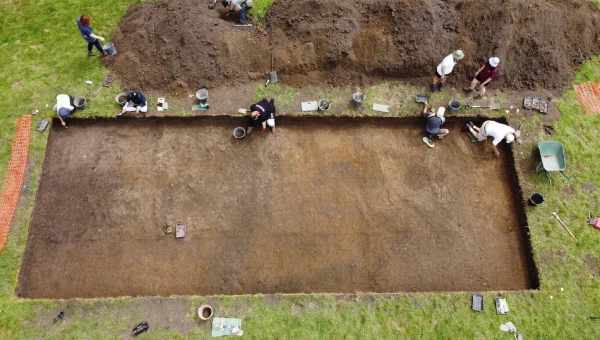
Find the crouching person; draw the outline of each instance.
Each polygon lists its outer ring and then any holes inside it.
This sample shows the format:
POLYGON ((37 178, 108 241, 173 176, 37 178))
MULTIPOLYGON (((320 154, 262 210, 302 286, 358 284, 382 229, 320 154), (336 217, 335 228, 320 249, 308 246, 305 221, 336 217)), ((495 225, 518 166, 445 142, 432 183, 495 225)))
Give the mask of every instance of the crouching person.
POLYGON ((493 149, 496 156, 500 155, 499 151, 497 147, 504 139, 508 145, 516 141, 520 143, 521 132, 518 130, 511 127, 511 126, 494 121, 488 120, 483 123, 480 128, 476 126, 471 122, 467 123, 467 127, 470 133, 480 142, 485 142, 489 137, 493 138, 492 143, 493 149))
POLYGON ((486 86, 493 80, 497 77, 498 71, 498 67, 500 63, 500 59, 497 57, 491 57, 485 65, 481 66, 477 72, 471 82, 470 86, 463 89, 467 92, 471 92, 476 90, 480 91, 479 92, 478 96, 483 97, 486 92, 486 86))
POLYGON ((238 23, 244 25, 248 24, 248 13, 253 4, 251 0, 223 0, 223 5, 229 13, 235 13, 238 17, 238 23))
POLYGON ((121 112, 116 115, 121 116, 128 112, 144 113, 144 114, 148 112, 148 106, 146 98, 142 91, 132 91, 128 93, 124 101, 123 108, 121 112))
POLYGON ((75 111, 78 107, 78 105, 84 105, 81 103, 75 103, 75 98, 70 96, 66 94, 59 94, 56 98, 56 103, 54 108, 60 121, 63 127, 67 127, 66 121, 73 116, 75 111))
POLYGON ((247 134, 250 134, 254 128, 265 130, 269 128, 273 133, 275 128, 275 121, 276 109, 274 99, 268 100, 263 98, 262 100, 255 104, 250 107, 250 115, 248 118, 247 131, 246 129, 247 134))
POLYGON ((427 146, 431 148, 435 147, 433 140, 437 138, 438 139, 442 139, 449 134, 450 130, 442 128, 446 120, 445 115, 445 108, 443 107, 438 108, 437 112, 434 112, 427 103, 423 111, 423 115, 426 120, 426 124, 425 129, 426 135, 423 139, 423 141, 427 146))

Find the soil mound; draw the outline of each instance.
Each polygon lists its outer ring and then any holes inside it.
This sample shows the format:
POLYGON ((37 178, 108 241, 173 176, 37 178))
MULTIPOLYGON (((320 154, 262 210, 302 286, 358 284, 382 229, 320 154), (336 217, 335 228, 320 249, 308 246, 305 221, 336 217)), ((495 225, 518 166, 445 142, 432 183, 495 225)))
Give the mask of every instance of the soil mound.
POLYGON ((192 89, 202 85, 212 87, 246 81, 261 76, 270 69, 271 56, 268 35, 264 32, 234 26, 231 21, 224 20, 220 11, 208 9, 208 1, 185 0, 148 2, 130 7, 114 36, 114 41, 120 53, 112 60, 107 61, 109 65, 128 87, 161 90, 169 90, 175 92, 180 89, 192 89))
POLYGON ((155 89, 194 87, 201 83, 210 86, 220 86, 243 82, 258 78, 271 67, 271 59, 285 82, 296 85, 319 82, 335 84, 361 83, 369 79, 396 78, 409 80, 429 78, 442 58, 456 48, 462 48, 467 56, 457 69, 454 81, 460 82, 471 76, 487 57, 497 55, 502 59, 501 76, 497 84, 513 89, 536 88, 558 89, 566 86, 575 68, 592 55, 600 54, 600 12, 587 0, 554 1, 550 0, 314 0, 276 1, 267 16, 266 33, 259 29, 241 29, 222 19, 217 11, 208 9, 206 4, 191 0, 161 1, 134 6, 129 10, 115 36, 115 41, 121 52, 112 62, 112 66, 128 86, 155 89))

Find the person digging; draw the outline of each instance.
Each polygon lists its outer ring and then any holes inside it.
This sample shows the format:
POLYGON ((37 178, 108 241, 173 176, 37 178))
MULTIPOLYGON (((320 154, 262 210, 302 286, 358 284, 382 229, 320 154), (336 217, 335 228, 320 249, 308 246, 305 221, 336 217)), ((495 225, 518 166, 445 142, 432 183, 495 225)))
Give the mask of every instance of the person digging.
POLYGON ((493 138, 492 143, 493 149, 496 156, 500 155, 499 151, 497 147, 504 139, 508 145, 514 142, 520 143, 521 132, 518 130, 511 127, 511 126, 494 121, 488 120, 483 123, 480 128, 476 126, 471 122, 467 123, 468 132, 480 142, 485 142, 489 137, 493 138))
POLYGON ((274 132, 275 126, 275 121, 276 109, 274 99, 268 100, 264 98, 256 104, 254 104, 250 107, 250 114, 248 118, 246 132, 247 136, 252 132, 254 128, 265 130, 269 128, 271 132, 274 132))
POLYGON ((447 136, 451 132, 447 129, 442 128, 446 120, 444 114, 445 116, 445 108, 443 107, 438 108, 437 112, 434 112, 429 106, 426 102, 423 112, 423 116, 426 120, 425 129, 426 136, 422 140, 428 147, 433 148, 435 147, 434 143, 434 139, 442 139, 447 136))
POLYGON ((234 13, 237 15, 238 23, 242 25, 248 25, 248 12, 253 4, 253 0, 223 0, 222 4, 226 10, 226 14, 234 13))
POLYGON ((447 78, 453 71, 455 67, 460 60, 464 59, 464 52, 461 50, 456 50, 451 54, 445 57, 435 70, 435 73, 433 78, 433 82, 431 86, 431 92, 441 91, 442 87, 446 82, 447 78))
POLYGON ((486 64, 480 67, 476 73, 471 83, 470 87, 467 87, 463 90, 468 93, 479 89, 479 93, 478 96, 483 97, 486 92, 486 87, 490 82, 496 78, 500 62, 500 58, 496 57, 491 57, 486 64))
POLYGON ((66 94, 59 94, 56 98, 56 103, 54 108, 61 123, 63 127, 68 128, 66 123, 67 119, 71 118, 78 107, 77 106, 74 98, 66 94))
POLYGON ((93 56, 93 48, 95 47, 100 53, 102 57, 107 55, 100 41, 104 41, 106 40, 102 37, 94 34, 91 25, 92 18, 86 15, 81 15, 76 21, 77 26, 80 33, 84 40, 88 43, 87 47, 88 51, 88 56, 93 56))
POLYGON ((122 111, 117 114, 117 118, 127 113, 133 112, 140 113, 140 112, 144 114, 148 112, 148 106, 146 98, 142 91, 131 91, 127 93, 124 101, 122 111))

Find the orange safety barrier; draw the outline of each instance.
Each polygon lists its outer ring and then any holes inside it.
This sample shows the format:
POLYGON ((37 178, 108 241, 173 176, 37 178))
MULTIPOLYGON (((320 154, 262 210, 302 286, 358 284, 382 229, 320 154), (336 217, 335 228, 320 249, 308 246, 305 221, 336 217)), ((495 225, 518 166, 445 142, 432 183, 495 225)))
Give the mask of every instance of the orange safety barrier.
POLYGON ((585 112, 590 115, 600 113, 600 83, 586 83, 574 86, 578 100, 584 109, 585 112))
POLYGON ((5 181, 3 186, 4 190, 0 199, 0 251, 4 248, 20 195, 28 160, 28 153, 31 136, 32 117, 29 114, 18 118, 16 125, 16 131, 11 150, 11 158, 8 164, 5 181))

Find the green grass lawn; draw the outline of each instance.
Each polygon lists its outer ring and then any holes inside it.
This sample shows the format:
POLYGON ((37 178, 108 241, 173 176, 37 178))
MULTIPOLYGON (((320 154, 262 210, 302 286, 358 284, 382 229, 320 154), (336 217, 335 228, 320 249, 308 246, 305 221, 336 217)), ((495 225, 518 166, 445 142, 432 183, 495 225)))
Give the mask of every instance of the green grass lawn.
MULTIPOLYGON (((554 176, 552 183, 530 171, 520 173, 525 192, 542 191, 548 202, 543 206, 528 211, 535 257, 541 276, 541 289, 536 292, 512 292, 506 294, 511 310, 509 316, 497 316, 492 310, 493 293, 485 294, 487 306, 483 314, 470 312, 468 293, 446 294, 410 294, 388 297, 365 295, 340 300, 333 296, 303 295, 280 297, 275 302, 264 296, 214 298, 220 312, 243 317, 246 336, 253 339, 386 339, 409 338, 442 339, 511 339, 509 335, 499 332, 500 323, 511 321, 530 339, 595 339, 600 333, 600 322, 589 321, 589 315, 600 316, 600 233, 585 224, 588 211, 600 212, 600 167, 596 166, 600 153, 600 116, 583 116, 573 91, 569 89, 558 104, 563 117, 555 126, 556 135, 551 136, 567 146, 569 180, 554 176), (576 242, 570 239, 550 217, 552 211, 559 212, 579 238, 576 242)), ((15 120, 18 115, 40 110, 36 120, 54 115, 51 111, 55 95, 60 92, 90 94, 107 73, 97 58, 87 58, 85 46, 74 25, 75 18, 82 13, 94 16, 94 29, 108 36, 133 0, 22 1, 4 0, 0 2, 0 99, 0 178, 4 178, 15 120), (84 80, 93 80, 93 87, 86 86, 84 80)), ((21 259, 25 246, 48 134, 34 133, 30 157, 30 174, 6 249, 0 253, 0 339, 109 339, 122 337, 138 320, 129 314, 119 315, 112 312, 127 310, 140 299, 108 299, 71 302, 17 299, 14 292, 21 259), (71 307, 68 322, 56 325, 48 321, 53 313, 66 305, 71 307)), ((90 107, 82 115, 96 116, 114 114, 112 99, 118 88, 117 84, 109 90, 103 88, 97 97, 90 98, 90 107)), ((523 161, 532 156, 535 141, 546 139, 539 118, 532 118, 524 125, 529 142, 517 148, 517 156, 523 161)), ((583 65, 575 81, 600 80, 600 58, 583 65)), ((173 330, 153 328, 140 339, 187 338, 173 330)), ((188 338, 208 338, 207 328, 199 326, 189 331, 188 338)), ((262 17, 272 0, 255 1, 255 14, 262 17)), ((291 96, 286 89, 278 88, 274 95, 291 96)), ((202 301, 202 297, 185 297, 192 304, 202 301)))

